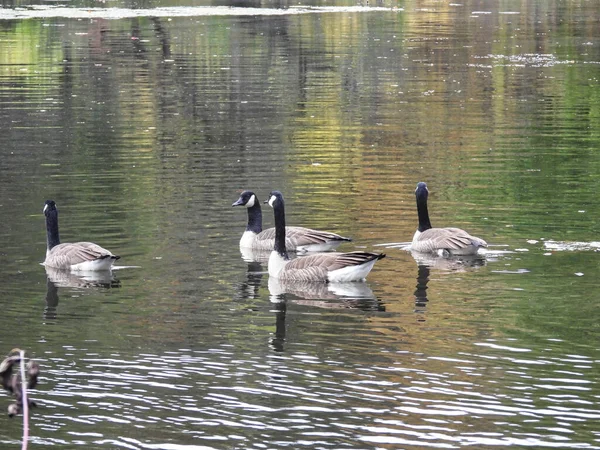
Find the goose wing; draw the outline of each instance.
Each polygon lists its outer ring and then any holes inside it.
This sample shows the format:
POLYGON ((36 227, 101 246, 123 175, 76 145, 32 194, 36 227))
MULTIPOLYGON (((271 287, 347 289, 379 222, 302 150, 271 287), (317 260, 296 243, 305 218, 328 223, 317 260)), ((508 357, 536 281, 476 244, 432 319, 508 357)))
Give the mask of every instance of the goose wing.
POLYGON ((286 227, 286 238, 288 239, 297 246, 316 244, 320 244, 332 241, 351 241, 351 239, 342 236, 335 233, 317 230, 301 227, 286 227))
POLYGON ((109 251, 96 244, 89 242, 79 242, 75 243, 64 243, 53 247, 46 259, 46 264, 58 268, 64 267, 67 268, 73 265, 112 257, 116 257, 109 251))
MULTIPOLYGON (((351 241, 351 239, 334 233, 301 227, 286 227, 286 249, 291 250, 298 248, 296 247, 318 244, 322 244, 333 241, 351 241)), ((272 241, 272 245, 274 245, 275 233, 275 228, 270 228, 263 231, 256 236, 257 241, 272 241)))
POLYGON ((257 234, 256 239, 258 241, 274 240, 275 238, 275 228, 267 228, 269 229, 264 229, 264 230, 257 234))
POLYGON ((453 233, 456 238, 460 237, 461 243, 468 239, 472 245, 477 246, 483 247, 487 247, 487 242, 480 238, 471 235, 464 230, 457 228, 445 228, 453 233))
POLYGON ((419 251, 435 252, 438 249, 459 250, 472 246, 481 246, 486 247, 487 243, 482 239, 472 236, 462 229, 456 228, 431 228, 421 233, 417 239, 419 246, 419 251))
POLYGON ((348 267, 364 264, 375 259, 382 259, 384 255, 376 253, 357 251, 356 252, 340 253, 323 253, 297 258, 287 263, 284 269, 283 279, 290 281, 327 281, 329 272, 348 267))

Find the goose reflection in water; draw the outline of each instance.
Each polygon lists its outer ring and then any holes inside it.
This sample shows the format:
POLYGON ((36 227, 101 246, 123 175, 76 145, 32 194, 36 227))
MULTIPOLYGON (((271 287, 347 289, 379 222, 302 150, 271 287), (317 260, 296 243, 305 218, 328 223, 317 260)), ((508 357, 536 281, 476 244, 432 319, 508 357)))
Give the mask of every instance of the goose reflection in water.
MULTIPOLYGON (((430 273, 430 267, 426 265, 419 264, 418 269, 416 289, 414 293, 415 301, 415 312, 421 314, 425 312, 428 301, 427 292, 427 285, 429 281, 430 273)), ((421 321, 425 321, 424 316, 418 320, 421 321)))
POLYGON ((353 282, 333 283, 285 281, 269 276, 268 285, 272 303, 284 301, 292 302, 296 304, 332 309, 355 309, 384 311, 384 307, 380 304, 368 284, 363 282, 353 282))
POLYGON ((58 288, 72 288, 87 289, 100 288, 104 289, 120 287, 121 284, 119 280, 115 278, 111 271, 72 272, 68 270, 61 270, 46 266, 45 267, 47 278, 47 290, 45 299, 46 305, 44 312, 44 319, 57 319, 57 308, 59 301, 58 288))
MULTIPOLYGON (((430 273, 432 269, 441 271, 456 272, 464 272, 470 269, 475 269, 486 265, 486 258, 481 255, 469 255, 445 257, 430 254, 411 251, 411 254, 418 265, 416 289, 414 293, 415 301, 415 312, 421 314, 425 312, 427 304, 429 301, 427 295, 427 287, 430 277, 430 273)), ((425 321, 424 315, 418 320, 425 321)))
POLYGON ((258 299, 260 295, 260 287, 263 277, 266 273, 266 270, 260 262, 250 261, 247 264, 247 270, 245 279, 237 286, 235 300, 247 300, 258 299))
MULTIPOLYGON (((262 250, 240 247, 240 250, 242 258, 248 265, 246 276, 246 280, 239 285, 237 290, 238 294, 237 299, 257 299, 259 296, 259 289, 263 275, 267 274, 267 264, 272 250, 262 250)), ((295 254, 291 254, 289 258, 293 259, 299 256, 295 254)))
POLYGON ((477 268, 485 266, 487 262, 486 258, 482 254, 445 257, 430 254, 411 251, 411 255, 418 265, 423 265, 433 269, 444 271, 451 271, 462 272, 473 268, 477 268))
POLYGON ((267 264, 270 256, 271 250, 255 250, 250 248, 240 247, 240 252, 243 260, 249 263, 262 263, 267 264))
POLYGON ((357 309, 365 311, 385 311, 385 308, 375 295, 367 283, 359 282, 330 283, 316 282, 301 282, 283 281, 274 277, 269 277, 268 284, 271 301, 274 305, 276 317, 276 330, 270 341, 270 346, 277 352, 283 352, 286 338, 286 317, 287 309, 290 304, 309 306, 328 309, 357 309))

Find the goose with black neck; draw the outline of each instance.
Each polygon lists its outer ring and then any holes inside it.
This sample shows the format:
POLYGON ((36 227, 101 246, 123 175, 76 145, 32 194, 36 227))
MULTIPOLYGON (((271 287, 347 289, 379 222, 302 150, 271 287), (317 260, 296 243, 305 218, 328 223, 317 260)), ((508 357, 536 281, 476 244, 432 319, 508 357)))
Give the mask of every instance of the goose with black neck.
POLYGON ((47 239, 47 250, 44 265, 56 269, 76 271, 97 271, 110 270, 114 262, 121 257, 116 255, 96 244, 90 242, 60 243, 58 219, 58 211, 56 204, 53 200, 46 200, 43 211, 46 219, 47 239))
POLYGON ((293 260, 289 260, 286 245, 285 208, 283 195, 278 191, 272 191, 267 202, 274 209, 275 227, 275 238, 274 247, 269 258, 268 271, 270 276, 287 281, 343 282, 354 281, 363 281, 369 273, 377 261, 385 257, 385 254, 360 251, 341 253, 322 253, 298 258, 293 260))
POLYGON ((427 202, 429 192, 426 183, 420 181, 417 185, 415 192, 419 224, 418 228, 413 237, 410 250, 422 253, 434 253, 444 257, 453 256, 476 255, 480 247, 487 247, 487 243, 483 239, 472 236, 464 230, 457 228, 433 228, 431 224, 428 211, 427 202))
MULTIPOLYGON (((234 206, 245 206, 247 209, 248 220, 246 228, 240 240, 240 247, 255 250, 271 251, 273 249, 275 240, 275 228, 262 229, 262 212, 260 203, 254 192, 247 190, 240 194, 239 199, 231 205, 234 206)), ((286 246, 288 251, 294 251, 299 253, 310 252, 322 252, 335 250, 341 243, 351 241, 351 239, 334 233, 301 227, 286 227, 286 246)))

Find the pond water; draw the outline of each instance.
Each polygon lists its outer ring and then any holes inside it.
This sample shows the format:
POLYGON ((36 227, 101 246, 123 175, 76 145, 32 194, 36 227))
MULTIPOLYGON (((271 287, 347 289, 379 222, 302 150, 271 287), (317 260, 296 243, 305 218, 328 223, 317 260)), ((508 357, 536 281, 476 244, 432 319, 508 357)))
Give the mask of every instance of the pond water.
MULTIPOLYGON (((31 394, 38 404, 31 418, 31 447, 160 449, 335 448, 600 448, 600 300, 599 279, 600 113, 600 41, 595 1, 449 2, 408 0, 403 2, 236 2, 192 3, 69 2, 59 7, 8 2, 0 12, 0 184, 3 219, 0 223, 0 355, 20 346, 41 363, 40 385, 31 394), (334 231, 354 239, 339 250, 367 249, 386 252, 363 284, 289 286, 268 278, 265 262, 244 260, 237 245, 247 221, 244 209, 230 207, 244 188, 254 190, 262 202, 273 188, 285 193, 287 223, 334 231), (490 243, 482 259, 471 261, 415 258, 399 244, 410 240, 417 226, 414 191, 418 181, 428 182, 433 226, 460 226, 490 243), (92 240, 120 255, 118 271, 88 279, 45 272, 44 200, 58 202, 62 241, 92 240)), ((0 415, 0 447, 15 448, 21 440, 21 419, 0 415)), ((265 226, 273 225, 272 209, 264 207, 265 226)), ((12 401, 0 394, 1 411, 12 401)))

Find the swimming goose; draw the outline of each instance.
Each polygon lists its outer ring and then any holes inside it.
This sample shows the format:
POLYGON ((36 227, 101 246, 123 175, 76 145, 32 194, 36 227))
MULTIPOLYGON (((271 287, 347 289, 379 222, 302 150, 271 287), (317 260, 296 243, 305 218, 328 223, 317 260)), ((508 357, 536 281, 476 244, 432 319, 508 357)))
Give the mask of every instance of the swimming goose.
MULTIPOLYGON (((246 206, 248 213, 248 221, 246 229, 240 240, 240 248, 250 248, 254 250, 263 250, 272 251, 274 247, 275 237, 275 228, 270 228, 262 231, 262 213, 260 203, 254 193, 250 191, 243 191, 239 198, 232 206, 246 206)), ((288 251, 295 251, 300 253, 307 252, 322 252, 336 249, 343 242, 352 240, 349 238, 343 237, 337 234, 301 227, 286 227, 286 247, 288 251)))
POLYGON ((43 210, 46 218, 47 238, 47 247, 46 258, 43 265, 59 269, 65 269, 75 271, 93 271, 110 270, 114 262, 121 257, 112 254, 112 253, 96 244, 89 242, 66 243, 60 244, 58 221, 58 212, 55 201, 47 200, 43 210))
POLYGON ((284 281, 298 281, 307 282, 311 281, 326 282, 340 282, 364 280, 373 267, 376 261, 385 257, 384 254, 359 251, 344 253, 321 253, 290 260, 286 248, 286 234, 284 200, 280 191, 272 191, 269 197, 268 203, 274 209, 275 223, 275 238, 274 249, 269 257, 268 268, 269 275, 284 281))
POLYGON ((470 235, 464 230, 457 228, 433 228, 430 221, 427 206, 428 191, 426 183, 419 181, 415 191, 419 224, 418 228, 413 237, 410 250, 425 253, 436 253, 441 256, 472 255, 477 253, 479 247, 487 247, 487 243, 482 239, 470 235))

